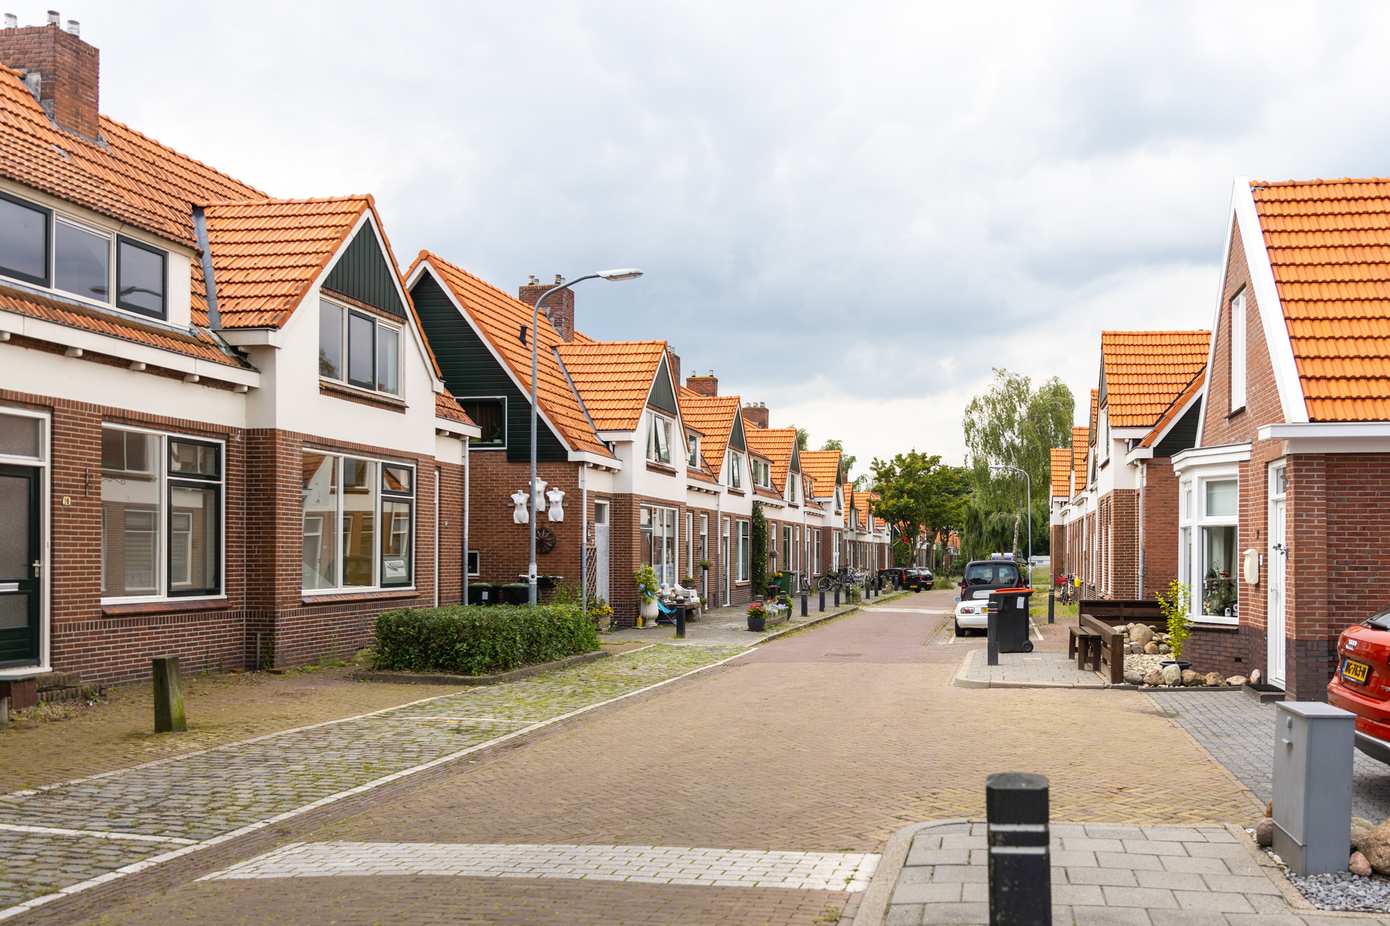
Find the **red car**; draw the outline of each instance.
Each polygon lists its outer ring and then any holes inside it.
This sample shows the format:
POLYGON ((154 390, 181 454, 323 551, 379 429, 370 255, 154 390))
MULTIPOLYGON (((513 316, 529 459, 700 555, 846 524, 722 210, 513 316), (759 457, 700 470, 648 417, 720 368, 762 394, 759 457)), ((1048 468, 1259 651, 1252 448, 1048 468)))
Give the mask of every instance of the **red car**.
POLYGON ((1390 608, 1360 624, 1346 629, 1339 637, 1337 649, 1339 659, 1337 668, 1327 690, 1329 704, 1356 714, 1355 731, 1357 749, 1380 761, 1390 763, 1390 608))

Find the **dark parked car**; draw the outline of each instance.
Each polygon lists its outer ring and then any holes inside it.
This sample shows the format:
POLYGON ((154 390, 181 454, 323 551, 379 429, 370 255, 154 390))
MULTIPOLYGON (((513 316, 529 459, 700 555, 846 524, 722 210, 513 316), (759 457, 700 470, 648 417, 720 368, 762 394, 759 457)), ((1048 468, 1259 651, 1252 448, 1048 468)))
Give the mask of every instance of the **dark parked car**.
POLYGON ((934 576, 931 570, 925 567, 912 567, 907 570, 905 581, 906 587, 915 591, 931 590, 934 582, 934 576))
POLYGON ((959 587, 961 600, 966 600, 980 598, 987 599, 993 589, 1019 587, 1025 584, 1018 563, 1010 558, 999 557, 986 560, 975 560, 966 564, 959 587))
POLYGON ((901 567, 890 567, 879 570, 879 577, 885 586, 896 585, 901 586, 905 580, 908 570, 901 567))

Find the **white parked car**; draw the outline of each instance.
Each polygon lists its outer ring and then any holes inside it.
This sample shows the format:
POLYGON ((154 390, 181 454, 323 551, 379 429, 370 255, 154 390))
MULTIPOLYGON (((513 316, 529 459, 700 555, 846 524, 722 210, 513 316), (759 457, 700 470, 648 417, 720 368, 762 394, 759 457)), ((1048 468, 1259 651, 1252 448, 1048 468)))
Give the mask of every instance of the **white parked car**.
POLYGON ((970 630, 986 631, 988 620, 988 597, 963 600, 956 602, 954 616, 954 631, 957 636, 963 635, 970 630))

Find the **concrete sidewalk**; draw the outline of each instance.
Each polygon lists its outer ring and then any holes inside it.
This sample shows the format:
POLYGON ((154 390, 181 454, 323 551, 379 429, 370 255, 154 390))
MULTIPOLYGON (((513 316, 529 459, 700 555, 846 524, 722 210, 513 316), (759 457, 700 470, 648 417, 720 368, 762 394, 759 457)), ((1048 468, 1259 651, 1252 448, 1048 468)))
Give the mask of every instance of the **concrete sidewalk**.
POLYGON ((972 649, 965 657, 953 680, 955 686, 970 688, 1061 688, 1100 689, 1114 687, 1133 689, 1131 685, 1113 686, 1098 672, 1077 669, 1074 660, 1059 652, 1036 650, 1032 653, 1000 653, 998 666, 988 666, 985 649, 972 649))
MULTIPOLYGON (((1127 926, 1257 926, 1325 926, 1334 921, 1348 924, 1383 922, 1368 914, 1329 914, 1312 908, 1240 828, 1233 826, 1141 826, 1110 824, 1052 824, 1051 829, 1052 898, 1054 926, 1116 924, 1127 926)), ((909 926, 934 923, 981 924, 989 923, 986 823, 948 821, 908 826, 894 835, 882 856, 875 875, 852 921, 853 926, 909 926)))

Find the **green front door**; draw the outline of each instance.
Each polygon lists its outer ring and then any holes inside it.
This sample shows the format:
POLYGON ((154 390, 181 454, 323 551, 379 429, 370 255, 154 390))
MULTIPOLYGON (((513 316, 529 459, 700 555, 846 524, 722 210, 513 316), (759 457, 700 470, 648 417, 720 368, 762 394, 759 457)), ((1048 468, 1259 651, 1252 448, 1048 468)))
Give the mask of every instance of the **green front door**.
POLYGON ((0 464, 0 667, 36 664, 40 661, 40 512, 39 469, 0 464))

